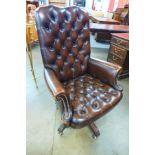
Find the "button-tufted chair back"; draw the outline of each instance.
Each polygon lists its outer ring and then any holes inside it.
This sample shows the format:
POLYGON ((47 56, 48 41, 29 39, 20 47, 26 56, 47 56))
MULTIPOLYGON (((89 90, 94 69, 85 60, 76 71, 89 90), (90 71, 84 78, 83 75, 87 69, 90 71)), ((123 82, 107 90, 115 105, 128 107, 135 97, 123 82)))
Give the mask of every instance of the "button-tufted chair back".
POLYGON ((79 8, 74 6, 75 7, 59 8, 53 5, 44 6, 40 7, 36 10, 36 24, 39 37, 40 46, 44 64, 45 68, 49 68, 53 70, 59 79, 61 81, 65 81, 82 75, 86 72, 87 68, 87 63, 90 56, 90 39, 89 22, 89 18, 88 14, 79 8))

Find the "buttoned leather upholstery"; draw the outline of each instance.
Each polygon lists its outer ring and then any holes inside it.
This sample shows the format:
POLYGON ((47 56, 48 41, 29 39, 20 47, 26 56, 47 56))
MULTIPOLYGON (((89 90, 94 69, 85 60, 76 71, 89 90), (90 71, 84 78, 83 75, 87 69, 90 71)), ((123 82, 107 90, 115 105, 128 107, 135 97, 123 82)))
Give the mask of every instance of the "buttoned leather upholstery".
POLYGON ((47 6, 49 7, 44 7, 39 9, 37 16, 38 16, 38 20, 37 24, 39 24, 38 29, 41 47, 41 50, 45 67, 51 68, 56 74, 58 78, 62 81, 68 80, 81 75, 85 73, 87 68, 87 62, 90 55, 90 54, 89 21, 88 15, 85 14, 82 10, 77 7, 62 9, 52 6, 47 6))
POLYGON ((95 120, 101 116, 117 104, 120 100, 123 94, 119 91, 114 89, 108 85, 103 83, 98 79, 95 78, 88 74, 79 77, 75 79, 64 82, 64 87, 66 90, 69 97, 70 105, 71 105, 73 110, 73 114, 71 122, 72 126, 76 128, 82 127, 89 122, 90 123, 95 120))
POLYGON ((56 99, 62 106, 62 114, 64 123, 74 128, 78 128, 83 127, 89 124, 97 119, 110 110, 121 100, 122 96, 122 90, 118 87, 117 83, 116 78, 122 67, 110 63, 90 58, 90 40, 89 19, 88 14, 77 7, 58 8, 52 5, 47 6, 42 6, 37 9, 35 15, 40 47, 44 65, 45 72, 44 73, 46 82, 49 89, 52 93, 56 99))

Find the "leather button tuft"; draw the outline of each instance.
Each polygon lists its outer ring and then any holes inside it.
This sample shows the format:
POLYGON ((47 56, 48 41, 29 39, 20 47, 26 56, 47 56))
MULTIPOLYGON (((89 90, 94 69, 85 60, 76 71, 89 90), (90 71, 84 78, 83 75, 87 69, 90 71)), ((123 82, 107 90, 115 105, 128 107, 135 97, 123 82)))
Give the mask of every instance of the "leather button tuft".
POLYGON ((80 94, 84 94, 84 90, 80 90, 80 94))
POLYGON ((85 80, 82 78, 80 78, 80 82, 83 82, 85 80))
POLYGON ((95 103, 94 101, 92 105, 93 109, 99 109, 100 107, 100 106, 99 102, 95 101, 95 103))
POLYGON ((80 87, 83 88, 84 88, 84 86, 81 82, 80 87))
POLYGON ((81 110, 80 111, 80 112, 82 115, 86 113, 87 112, 83 109, 81 110))
MULTIPOLYGON (((106 91, 102 88, 98 88, 98 90, 102 93, 104 93, 106 91)), ((101 86, 100 84, 99 86, 101 86)))
POLYGON ((82 95, 79 100, 81 101, 79 102, 84 102, 84 97, 82 95))
POLYGON ((105 97, 104 95, 103 100, 108 103, 109 101, 110 103, 111 98, 106 96, 105 97))
POLYGON ((109 93, 115 96, 119 93, 115 90, 111 88, 110 90, 109 88, 109 93))
POLYGON ((86 107, 81 107, 83 108, 79 109, 79 115, 82 117, 84 117, 88 112, 86 107))
POLYGON ((74 86, 74 82, 71 82, 70 85, 73 86, 74 86))

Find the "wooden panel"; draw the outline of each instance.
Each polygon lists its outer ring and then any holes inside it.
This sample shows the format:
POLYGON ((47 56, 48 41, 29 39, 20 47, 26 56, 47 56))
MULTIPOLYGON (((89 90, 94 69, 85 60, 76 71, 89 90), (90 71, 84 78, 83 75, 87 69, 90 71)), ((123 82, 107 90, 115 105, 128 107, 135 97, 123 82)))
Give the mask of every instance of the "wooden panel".
POLYGON ((118 20, 122 23, 121 24, 125 25, 123 24, 128 25, 129 25, 129 8, 130 7, 126 6, 123 8, 117 8, 115 12, 113 12, 113 17, 112 18, 116 20, 118 20))
POLYGON ((124 33, 122 32, 126 33, 124 32, 129 32, 129 26, 125 25, 117 25, 105 24, 91 23, 90 24, 90 30, 101 31, 99 32, 104 31, 109 31, 111 33, 122 33, 120 32, 124 33))
POLYGON ((115 54, 121 57, 122 57, 122 60, 125 56, 126 58, 127 51, 128 50, 126 50, 114 45, 113 43, 111 46, 111 48, 110 52, 115 54))
POLYGON ((122 71, 119 75, 118 77, 121 78, 128 77, 129 73, 129 49, 128 51, 129 45, 128 34, 121 34, 117 33, 119 34, 112 34, 111 44, 110 47, 107 60, 108 61, 112 63, 120 65, 122 67, 122 71))
POLYGON ((66 5, 66 0, 49 0, 49 3, 56 6, 61 7, 65 7, 66 5))
POLYGON ((104 17, 100 17, 90 16, 90 19, 95 23, 108 24, 114 24, 118 25, 121 23, 119 21, 112 19, 104 17))
POLYGON ((114 37, 113 36, 111 42, 120 46, 127 49, 129 48, 129 44, 127 40, 124 40, 114 37))
POLYGON ((122 66, 124 61, 123 60, 123 59, 119 57, 120 56, 113 54, 115 53, 109 53, 108 58, 108 62, 109 62, 120 65, 121 66, 122 66))
POLYGON ((38 37, 37 32, 35 27, 35 23, 30 23, 28 24, 27 22, 26 27, 26 38, 27 44, 32 44, 38 40, 38 37))

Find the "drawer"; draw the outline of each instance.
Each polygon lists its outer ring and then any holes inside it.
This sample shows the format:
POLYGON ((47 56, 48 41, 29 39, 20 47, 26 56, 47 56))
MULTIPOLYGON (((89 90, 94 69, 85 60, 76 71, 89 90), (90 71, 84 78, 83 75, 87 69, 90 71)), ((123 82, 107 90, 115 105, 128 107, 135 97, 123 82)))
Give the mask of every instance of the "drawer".
POLYGON ((108 58, 108 62, 109 62, 120 65, 121 67, 123 65, 124 61, 125 60, 116 55, 111 53, 109 53, 108 58))
POLYGON ((119 46, 121 46, 127 49, 129 48, 129 41, 121 39, 116 37, 112 37, 111 42, 117 44, 119 46))
POLYGON ((111 43, 110 52, 115 54, 123 58, 125 58, 127 54, 128 51, 125 49, 119 47, 112 44, 111 43))

